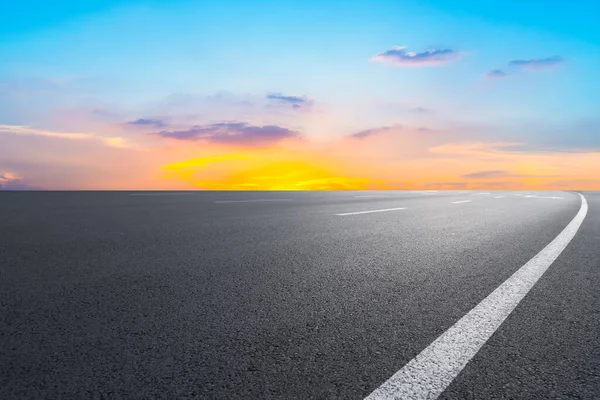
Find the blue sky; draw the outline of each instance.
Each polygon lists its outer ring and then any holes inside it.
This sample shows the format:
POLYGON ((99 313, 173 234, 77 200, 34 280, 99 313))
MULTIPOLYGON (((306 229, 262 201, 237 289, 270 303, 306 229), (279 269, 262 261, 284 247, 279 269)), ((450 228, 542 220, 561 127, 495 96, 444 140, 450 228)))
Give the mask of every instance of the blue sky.
POLYGON ((261 125, 285 125, 286 129, 302 130, 304 136, 318 141, 396 124, 464 133, 448 140, 520 141, 532 149, 594 150, 599 149, 600 71, 600 2, 593 0, 515 1, 440 0, 418 1, 121 1, 61 1, 35 1, 3 2, 0 9, 5 21, 0 27, 0 125, 30 127, 39 129, 107 134, 98 119, 101 113, 107 125, 153 116, 175 119, 192 118, 195 125, 235 120, 261 125), (274 109, 264 98, 272 93, 311 97, 314 113, 299 118, 285 111, 265 112, 262 106, 274 109), (415 59, 411 64, 402 62, 402 54, 422 53, 422 61, 431 55, 427 51, 451 51, 455 57, 430 66, 415 59), (91 114, 80 118, 64 117, 76 109, 91 114), (187 105, 172 105, 173 98, 186 99, 187 105), (239 104, 261 104, 260 112, 239 104), (399 45, 407 48, 388 53, 399 45), (220 97, 218 102, 206 99, 220 97))

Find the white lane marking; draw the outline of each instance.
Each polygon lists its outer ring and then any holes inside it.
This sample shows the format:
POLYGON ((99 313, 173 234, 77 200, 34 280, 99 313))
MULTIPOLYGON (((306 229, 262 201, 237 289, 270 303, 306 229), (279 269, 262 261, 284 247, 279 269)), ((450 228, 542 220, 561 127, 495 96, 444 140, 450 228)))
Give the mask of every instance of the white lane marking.
POLYGON ((366 400, 419 399, 436 399, 449 385, 498 328, 566 247, 574 237, 586 216, 588 207, 585 197, 580 194, 581 204, 579 212, 561 233, 549 244, 476 306, 407 364, 367 397, 366 400))
POLYGON ((294 199, 248 199, 244 200, 223 200, 215 201, 216 204, 237 203, 259 202, 274 202, 287 201, 291 201, 294 199))
POLYGON ((353 196, 356 198, 370 198, 385 197, 389 197, 386 195, 361 195, 359 196, 353 196))
POLYGON ((407 208, 392 208, 390 209, 385 209, 373 210, 363 211, 344 213, 340 213, 334 215, 341 216, 345 216, 363 214, 374 213, 391 211, 404 210, 407 208))
POLYGON ((506 197, 504 196, 495 196, 494 198, 496 199, 500 199, 506 197))
POLYGON ((179 195, 186 195, 197 194, 197 192, 157 192, 155 193, 131 193, 128 195, 133 196, 160 196, 179 195))
POLYGON ((532 195, 528 195, 524 197, 527 198, 532 198, 549 199, 564 199, 563 197, 551 196, 544 196, 532 195))
POLYGON ((461 200, 463 201, 457 201, 451 203, 453 204, 458 204, 472 202, 472 200, 461 200))
POLYGON ((473 194, 474 196, 479 195, 488 195, 491 193, 487 192, 482 192, 484 193, 479 193, 473 194))

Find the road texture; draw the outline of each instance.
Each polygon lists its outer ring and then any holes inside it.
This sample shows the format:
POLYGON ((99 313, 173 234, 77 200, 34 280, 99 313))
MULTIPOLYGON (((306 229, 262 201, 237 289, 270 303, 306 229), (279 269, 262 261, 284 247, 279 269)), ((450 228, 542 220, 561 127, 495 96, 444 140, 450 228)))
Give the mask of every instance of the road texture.
MULTIPOLYGON (((264 399, 362 399, 374 393, 448 331, 558 238, 582 211, 582 200, 576 192, 514 192, 418 191, 407 192, 0 192, 0 399, 264 399)), ((584 191, 588 212, 556 259, 499 323, 438 394, 429 394, 429 398, 470 399, 600 398, 600 193, 584 191)), ((426 398, 396 392, 385 398, 426 398)), ((451 357, 460 351, 450 348, 451 357)))

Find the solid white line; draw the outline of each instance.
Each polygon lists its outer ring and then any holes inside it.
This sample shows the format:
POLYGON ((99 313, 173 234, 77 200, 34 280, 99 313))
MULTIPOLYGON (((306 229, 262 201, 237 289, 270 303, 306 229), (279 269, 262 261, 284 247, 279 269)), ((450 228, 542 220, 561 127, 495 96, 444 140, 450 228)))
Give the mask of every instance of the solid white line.
POLYGON ((373 210, 363 211, 344 213, 339 213, 334 215, 341 216, 355 215, 362 214, 374 213, 392 211, 400 210, 404 210, 407 208, 393 208, 389 209, 385 209, 373 210))
POLYGON ((453 204, 458 204, 472 202, 472 200, 461 200, 463 201, 457 201, 451 203, 453 204))
POLYGON ((215 201, 216 204, 237 203, 258 202, 272 202, 287 201, 291 201, 294 199, 249 199, 245 200, 225 200, 215 201))
POLYGON ((580 194, 581 204, 579 212, 564 230, 548 245, 489 295, 480 303, 365 399, 369 400, 416 399, 435 399, 442 393, 498 328, 566 247, 574 237, 586 216, 588 207, 585 197, 580 194))

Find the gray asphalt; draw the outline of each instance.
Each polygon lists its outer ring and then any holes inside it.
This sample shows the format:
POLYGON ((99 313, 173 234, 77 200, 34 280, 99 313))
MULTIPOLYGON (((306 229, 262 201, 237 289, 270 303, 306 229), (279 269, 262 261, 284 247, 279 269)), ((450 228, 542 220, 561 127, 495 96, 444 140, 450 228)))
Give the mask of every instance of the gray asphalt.
MULTIPOLYGON (((554 239, 580 210, 579 195, 569 192, 490 192, 449 192, 220 192, 164 193, 144 192, 0 192, 0 399, 146 399, 150 398, 255 399, 361 399, 378 387, 554 239), (335 214, 401 207, 406 210, 344 216, 335 214)), ((446 399, 600 398, 600 192, 583 192, 589 203, 588 216, 572 242, 495 334, 441 396, 446 399)))

